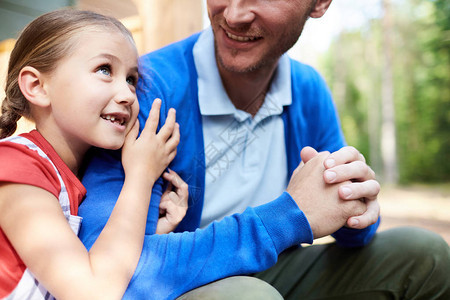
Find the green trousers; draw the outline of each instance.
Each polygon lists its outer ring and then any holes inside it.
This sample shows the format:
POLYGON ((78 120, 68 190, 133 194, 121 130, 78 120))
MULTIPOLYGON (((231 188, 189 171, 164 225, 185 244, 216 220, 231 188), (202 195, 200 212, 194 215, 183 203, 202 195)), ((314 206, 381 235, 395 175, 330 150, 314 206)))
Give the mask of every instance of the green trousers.
POLYGON ((281 254, 275 266, 252 277, 239 276, 221 280, 196 289, 184 295, 179 299, 283 299, 361 299, 365 300, 378 299, 420 299, 429 300, 433 299, 450 300, 450 247, 439 235, 423 229, 410 227, 393 229, 377 233, 370 244, 361 248, 347 249, 339 247, 335 243, 290 249, 281 254))

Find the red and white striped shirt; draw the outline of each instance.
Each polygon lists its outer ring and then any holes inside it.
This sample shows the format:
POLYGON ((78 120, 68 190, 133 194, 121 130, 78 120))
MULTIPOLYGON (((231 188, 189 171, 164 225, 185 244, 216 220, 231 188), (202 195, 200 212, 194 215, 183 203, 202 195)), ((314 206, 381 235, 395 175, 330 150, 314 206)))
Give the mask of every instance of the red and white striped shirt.
MULTIPOLYGON (((59 201, 69 223, 81 223, 77 216, 78 211, 78 207, 86 193, 86 190, 79 180, 64 163, 52 147, 37 131, 34 130, 29 133, 20 136, 5 139, 0 141, 0 182, 8 182, 32 185, 39 187, 53 194, 59 201)), ((26 267, 16 252, 3 232, 0 227, 0 298, 8 297, 14 291, 24 275, 26 267)), ((72 226, 75 231, 77 229, 72 226)))

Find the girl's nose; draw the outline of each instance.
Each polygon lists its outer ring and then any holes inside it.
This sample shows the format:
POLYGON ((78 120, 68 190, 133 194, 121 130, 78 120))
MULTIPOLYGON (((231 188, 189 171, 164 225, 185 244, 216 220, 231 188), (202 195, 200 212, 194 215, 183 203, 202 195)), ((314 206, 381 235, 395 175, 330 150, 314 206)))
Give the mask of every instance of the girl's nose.
POLYGON ((115 99, 116 102, 120 104, 127 105, 131 105, 135 102, 137 97, 136 96, 135 92, 131 89, 129 84, 126 81, 125 83, 120 85, 117 92, 115 99))

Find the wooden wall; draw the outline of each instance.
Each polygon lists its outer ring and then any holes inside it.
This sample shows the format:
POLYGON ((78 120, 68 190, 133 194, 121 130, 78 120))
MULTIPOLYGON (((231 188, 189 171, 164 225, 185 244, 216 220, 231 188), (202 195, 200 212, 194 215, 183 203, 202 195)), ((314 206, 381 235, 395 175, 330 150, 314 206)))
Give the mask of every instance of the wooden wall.
MULTIPOLYGON (((203 29, 203 8, 202 4, 203 0, 117 0, 113 1, 109 0, 80 0, 76 1, 68 0, 60 0, 60 6, 64 6, 68 3, 76 2, 75 6, 81 9, 86 9, 95 11, 115 17, 122 21, 127 28, 132 32, 138 48, 139 53, 143 54, 159 48, 188 36, 203 29)), ((13 38, 0 41, 0 103, 4 98, 4 92, 7 67, 10 52, 14 44, 13 38)), ((17 134, 25 131, 29 131, 33 124, 21 119, 17 134)), ((24 0, 16 0, 18 1, 7 0, 6 2, 18 4, 28 2, 24 0)), ((17 35, 21 28, 13 28, 14 32, 9 35, 11 38, 17 35)), ((26 24, 31 20, 29 16, 24 16, 23 22, 18 24, 26 24)), ((2 18, 0 21, 0 26, 6 28, 6 19, 2 18)), ((21 7, 10 5, 9 8, 16 9, 21 7)), ((56 0, 51 1, 55 6, 56 0)), ((44 0, 36 0, 36 2, 41 2, 44 0)), ((49 10, 57 8, 52 6, 49 10)))
POLYGON ((193 33, 200 31, 203 27, 203 21, 202 0, 118 0, 114 1, 104 0, 79 0, 77 6, 82 9, 88 9, 113 16, 121 20, 132 32, 138 47, 139 52, 142 54, 159 48, 188 36, 193 33))

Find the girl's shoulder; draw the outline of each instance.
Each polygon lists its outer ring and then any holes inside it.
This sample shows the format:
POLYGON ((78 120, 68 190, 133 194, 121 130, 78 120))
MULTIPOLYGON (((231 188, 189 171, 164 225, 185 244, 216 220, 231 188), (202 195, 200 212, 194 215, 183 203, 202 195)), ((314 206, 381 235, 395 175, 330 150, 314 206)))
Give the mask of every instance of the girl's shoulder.
POLYGON ((53 194, 57 197, 59 193, 59 180, 54 166, 46 156, 45 152, 29 139, 22 136, 15 136, 0 140, 0 164, 3 168, 0 168, 0 182, 7 182, 34 185, 45 189, 53 194))
POLYGON ((67 191, 69 200, 71 212, 74 216, 78 214, 78 207, 86 193, 86 189, 75 175, 65 164, 52 147, 38 131, 34 130, 25 134, 0 140, 0 172, 0 182, 6 182, 24 184, 40 187, 49 192, 59 199, 61 191, 67 191))

